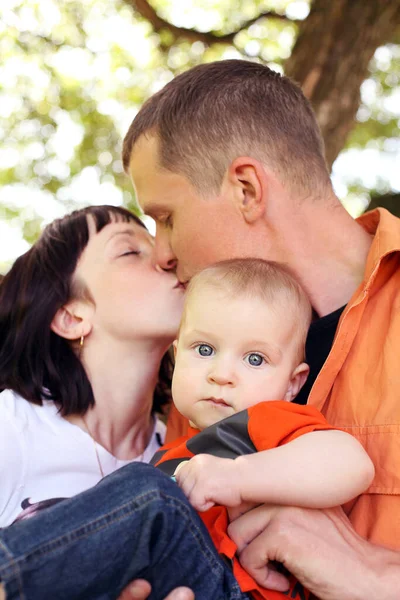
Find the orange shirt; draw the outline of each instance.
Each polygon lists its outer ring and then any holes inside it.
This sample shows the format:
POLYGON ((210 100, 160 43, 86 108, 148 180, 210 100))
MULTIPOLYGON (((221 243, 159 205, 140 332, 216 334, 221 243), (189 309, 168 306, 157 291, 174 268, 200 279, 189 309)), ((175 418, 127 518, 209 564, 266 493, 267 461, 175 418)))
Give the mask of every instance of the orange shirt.
MULTIPOLYGON (((376 472, 374 480, 368 491, 347 506, 349 517, 356 530, 364 537, 376 543, 400 550, 400 408, 400 220, 383 209, 378 209, 362 216, 358 221, 374 237, 367 260, 364 279, 341 316, 332 349, 310 393, 309 403, 321 410, 331 425, 348 431, 362 443, 374 463, 376 472)), ((170 440, 186 431, 187 422, 172 408, 168 434, 170 440)))
POLYGON ((362 216, 359 221, 368 232, 374 235, 367 261, 363 282, 356 291, 341 316, 332 349, 310 393, 309 403, 319 409, 333 426, 342 428, 353 435, 362 443, 375 465, 376 474, 370 489, 347 506, 350 520, 358 533, 373 542, 400 550, 400 409, 400 220, 383 209, 378 209, 362 216))

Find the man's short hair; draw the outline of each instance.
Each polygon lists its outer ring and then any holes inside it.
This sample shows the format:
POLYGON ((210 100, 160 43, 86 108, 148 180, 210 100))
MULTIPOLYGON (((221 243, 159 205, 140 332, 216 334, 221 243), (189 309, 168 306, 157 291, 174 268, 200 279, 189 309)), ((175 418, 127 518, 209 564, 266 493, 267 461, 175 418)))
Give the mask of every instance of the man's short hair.
POLYGON ((147 100, 133 121, 124 140, 123 153, 124 169, 128 170, 132 151, 136 142, 143 134, 156 135, 159 141, 159 156, 160 166, 187 177, 200 193, 218 192, 225 173, 230 163, 239 156, 249 156, 269 166, 279 177, 283 184, 295 191, 311 195, 331 185, 325 161, 323 140, 311 106, 298 85, 286 77, 261 64, 243 60, 224 60, 197 66, 179 75, 158 92, 147 100))
POLYGON ((200 289, 213 288, 226 292, 230 298, 238 298, 243 297, 260 299, 264 303, 275 313, 278 319, 292 320, 295 327, 295 333, 297 345, 299 362, 304 361, 306 339, 312 316, 312 310, 310 302, 305 292, 299 283, 284 266, 274 262, 255 258, 243 258, 226 260, 207 267, 195 275, 188 285, 181 325, 184 326, 186 311, 191 299, 200 289))

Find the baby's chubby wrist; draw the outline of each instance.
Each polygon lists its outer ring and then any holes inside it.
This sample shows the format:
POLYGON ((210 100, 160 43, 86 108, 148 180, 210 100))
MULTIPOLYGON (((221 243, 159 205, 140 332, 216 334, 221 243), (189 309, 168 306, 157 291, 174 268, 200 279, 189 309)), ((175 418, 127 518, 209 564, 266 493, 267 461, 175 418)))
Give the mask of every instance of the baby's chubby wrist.
POLYGON ((249 477, 249 469, 250 467, 247 454, 236 458, 232 461, 232 486, 234 487, 237 494, 240 498, 241 503, 242 502, 250 499, 246 497, 247 482, 249 477))

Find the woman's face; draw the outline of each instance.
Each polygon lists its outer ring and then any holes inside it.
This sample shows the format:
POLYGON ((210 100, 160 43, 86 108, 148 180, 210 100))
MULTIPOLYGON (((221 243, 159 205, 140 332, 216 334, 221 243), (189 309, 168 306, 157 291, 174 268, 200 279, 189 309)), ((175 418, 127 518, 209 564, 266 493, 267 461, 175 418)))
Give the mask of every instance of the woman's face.
POLYGON ((93 220, 88 217, 90 236, 89 241, 79 260, 75 273, 75 279, 84 283, 93 298, 94 306, 92 317, 92 335, 122 341, 127 343, 145 341, 168 345, 176 335, 183 307, 184 290, 173 273, 163 271, 153 264, 153 239, 146 230, 134 222, 113 221, 97 233, 93 220))

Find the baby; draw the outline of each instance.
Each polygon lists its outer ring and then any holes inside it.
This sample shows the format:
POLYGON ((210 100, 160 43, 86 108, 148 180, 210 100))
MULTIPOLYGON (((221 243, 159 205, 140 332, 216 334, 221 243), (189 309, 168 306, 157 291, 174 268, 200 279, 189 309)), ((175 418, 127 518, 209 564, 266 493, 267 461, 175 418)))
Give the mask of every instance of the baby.
MULTIPOLYGON (((244 571, 235 557, 236 547, 226 533, 229 522, 227 507, 231 518, 253 505, 271 503, 317 508, 325 508, 342 504, 364 491, 371 482, 374 472, 370 459, 356 440, 344 432, 332 429, 316 408, 291 403, 306 380, 309 369, 304 360, 305 342, 311 319, 311 305, 299 284, 281 266, 256 259, 237 259, 223 262, 206 269, 193 278, 188 288, 178 339, 174 344, 176 361, 172 389, 175 406, 189 421, 188 437, 177 440, 159 451, 152 462, 169 475, 173 475, 192 505, 199 511, 220 554, 231 560, 234 574, 242 590, 255 598, 284 597, 261 587, 244 571)), ((299 584, 292 580, 290 598, 306 597, 299 584)))

